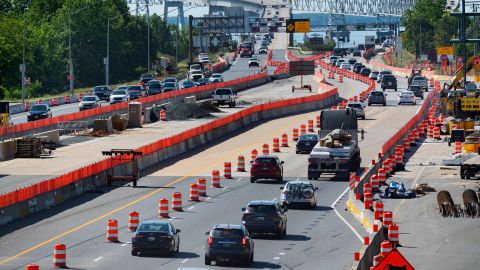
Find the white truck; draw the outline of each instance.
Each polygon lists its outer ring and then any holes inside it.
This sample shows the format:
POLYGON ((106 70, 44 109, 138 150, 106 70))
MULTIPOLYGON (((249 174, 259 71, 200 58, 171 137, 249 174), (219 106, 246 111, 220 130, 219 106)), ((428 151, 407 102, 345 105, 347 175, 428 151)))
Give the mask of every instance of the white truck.
POLYGON ((223 105, 227 105, 232 108, 236 106, 236 95, 235 91, 231 88, 217 88, 214 92, 212 96, 212 100, 215 105, 219 106, 223 105))
POLYGON ((321 126, 319 132, 319 141, 312 150, 308 160, 308 180, 318 179, 324 173, 333 173, 337 178, 349 180, 349 172, 356 172, 360 167, 361 161, 360 150, 358 143, 358 128, 356 111, 348 108, 344 110, 325 110, 320 113, 320 118, 321 126))
POLYGON ((374 48, 375 46, 375 36, 365 36, 365 48, 366 50, 370 48, 374 48))

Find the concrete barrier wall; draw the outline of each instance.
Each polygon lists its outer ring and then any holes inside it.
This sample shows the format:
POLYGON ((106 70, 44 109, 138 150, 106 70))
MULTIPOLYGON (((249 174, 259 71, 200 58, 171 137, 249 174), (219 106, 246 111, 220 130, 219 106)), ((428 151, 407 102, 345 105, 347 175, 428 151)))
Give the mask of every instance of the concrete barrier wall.
MULTIPOLYGON (((144 156, 138 159, 139 168, 143 170, 168 159, 189 151, 206 143, 213 142, 231 133, 250 126, 261 121, 318 110, 336 104, 339 100, 339 96, 336 94, 320 101, 316 101, 257 112, 241 118, 237 120, 209 131, 187 140, 144 156)), ((42 194, 29 200, 25 201, 0 209, 0 225, 16 220, 37 212, 54 206, 80 195, 85 192, 97 189, 99 187, 106 184, 106 176, 105 171, 89 177, 88 177, 64 187, 48 192, 42 194)), ((114 168, 114 172, 121 172, 124 174, 131 174, 132 170, 132 163, 125 163, 114 168)))
MULTIPOLYGON (((57 124, 53 125, 47 126, 37 128, 22 132, 18 132, 1 136, 0 139, 5 140, 26 136, 31 136, 35 134, 44 132, 49 131, 53 129, 57 129, 57 124)), ((270 76, 265 76, 265 77, 254 80, 249 81, 232 86, 232 90, 233 89, 238 92, 251 88, 259 86, 269 82, 271 80, 270 76)), ((75 121, 85 121, 89 127, 93 127, 93 121, 96 119, 104 119, 114 114, 124 114, 128 113, 128 108, 124 109, 121 109, 114 112, 110 112, 81 119, 75 121)), ((153 106, 155 104, 161 104, 169 102, 178 101, 183 101, 185 97, 192 96, 190 92, 189 94, 180 95, 152 102, 142 103, 142 109, 145 110, 145 108, 153 106)), ((212 98, 211 97, 215 89, 194 93, 197 100, 212 98)))

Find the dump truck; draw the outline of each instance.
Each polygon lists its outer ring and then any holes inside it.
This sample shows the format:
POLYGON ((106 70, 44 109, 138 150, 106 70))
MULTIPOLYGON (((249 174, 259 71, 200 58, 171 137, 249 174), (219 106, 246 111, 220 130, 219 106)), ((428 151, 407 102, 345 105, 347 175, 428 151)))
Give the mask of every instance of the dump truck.
POLYGON ((356 172, 360 167, 361 162, 360 149, 358 143, 358 128, 356 111, 348 108, 344 110, 325 110, 320 112, 320 120, 319 141, 310 154, 308 161, 308 180, 317 180, 321 175, 326 173, 333 174, 338 178, 348 180, 350 172, 356 172))

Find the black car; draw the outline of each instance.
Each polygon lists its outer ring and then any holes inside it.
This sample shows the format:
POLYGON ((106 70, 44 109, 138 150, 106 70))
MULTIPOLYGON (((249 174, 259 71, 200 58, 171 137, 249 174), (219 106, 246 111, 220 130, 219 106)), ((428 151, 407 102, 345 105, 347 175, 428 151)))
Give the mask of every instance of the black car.
POLYGON ((110 93, 111 91, 109 87, 105 85, 101 85, 103 86, 97 86, 93 87, 93 94, 99 97, 100 100, 104 100, 109 101, 110 97, 110 93))
POLYGON ((151 95, 160 94, 162 91, 162 85, 160 81, 158 80, 150 80, 146 85, 146 91, 147 95, 151 95))
POLYGON ((302 134, 299 138, 296 144, 296 153, 298 154, 303 152, 308 153, 310 153, 314 147, 318 142, 318 135, 316 134, 302 134))
POLYGON ((52 113, 50 109, 49 105, 45 104, 34 104, 30 109, 30 110, 27 115, 27 120, 28 122, 36 120, 48 118, 52 117, 52 113))
POLYGON ((131 85, 129 86, 128 86, 127 90, 130 96, 130 98, 131 100, 136 99, 143 97, 142 90, 143 90, 141 85, 131 85))
POLYGON ((368 68, 365 67, 361 69, 359 73, 361 75, 365 76, 369 76, 371 72, 372 71, 368 68))
POLYGON ((216 224, 212 230, 206 233, 208 235, 207 242, 205 246, 205 264, 210 266, 212 261, 232 261, 239 262, 246 266, 248 266, 254 259, 254 243, 247 229, 242 225, 220 224, 216 224))
POLYGON ((145 253, 149 251, 167 253, 171 255, 179 252, 180 236, 179 237, 180 230, 174 228, 172 224, 168 222, 153 220, 149 221, 144 221, 140 223, 135 233, 132 237, 132 245, 131 252, 132 256, 136 256, 139 253, 145 253))
POLYGON ((353 64, 357 63, 357 60, 354 58, 350 58, 348 61, 348 63, 351 65, 355 65, 353 64))
POLYGON ((250 234, 274 234, 279 239, 283 238, 286 234, 287 230, 287 217, 285 213, 288 210, 281 206, 277 200, 258 200, 249 202, 246 208, 242 208, 243 213, 242 218, 242 223, 247 229, 250 234))
POLYGON ((382 90, 384 91, 387 89, 392 89, 396 91, 397 91, 397 81, 394 75, 385 75, 382 77, 381 86, 382 90))
POLYGON ((198 79, 195 83, 197 86, 206 85, 208 84, 208 79, 206 78, 202 78, 198 79))
POLYGON ((410 88, 409 86, 408 90, 413 92, 415 96, 420 98, 423 99, 424 99, 424 89, 419 85, 410 85, 410 88))
POLYGON ((368 99, 368 104, 369 106, 373 104, 379 104, 385 106, 386 106, 386 95, 384 92, 378 91, 372 91, 369 96, 368 99))
POLYGON ((356 57, 361 57, 362 52, 360 50, 356 50, 353 52, 353 56, 356 57))
POLYGON ((360 64, 355 66, 354 66, 353 70, 355 73, 359 73, 363 67, 364 68, 366 67, 362 64, 360 64))

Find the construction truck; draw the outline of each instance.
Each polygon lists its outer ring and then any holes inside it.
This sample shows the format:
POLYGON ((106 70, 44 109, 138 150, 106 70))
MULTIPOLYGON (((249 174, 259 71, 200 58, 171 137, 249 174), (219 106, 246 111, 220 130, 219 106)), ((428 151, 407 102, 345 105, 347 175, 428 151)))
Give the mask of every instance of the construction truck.
MULTIPOLYGON (((457 118, 464 118, 469 117, 473 118, 480 114, 480 93, 475 84, 471 82, 464 83, 463 80, 464 75, 462 66, 452 75, 451 81, 449 83, 445 83, 440 94, 441 98, 442 109, 445 115, 451 115, 457 118), (466 85, 466 87, 462 86, 466 85)), ((473 69, 478 72, 480 72, 480 56, 473 56, 468 59, 466 63, 466 69, 467 73, 473 69)))
POLYGON ((308 161, 308 180, 317 179, 324 173, 334 174, 338 178, 348 180, 350 172, 356 172, 360 167, 361 162, 360 149, 358 143, 358 129, 356 111, 348 108, 345 110, 329 110, 321 111, 320 116, 320 120, 319 141, 310 154, 308 161))

